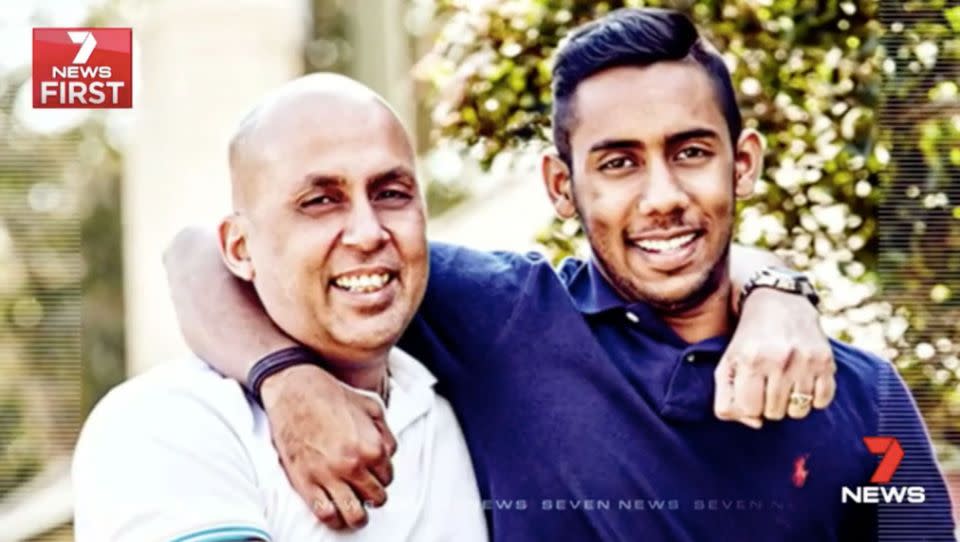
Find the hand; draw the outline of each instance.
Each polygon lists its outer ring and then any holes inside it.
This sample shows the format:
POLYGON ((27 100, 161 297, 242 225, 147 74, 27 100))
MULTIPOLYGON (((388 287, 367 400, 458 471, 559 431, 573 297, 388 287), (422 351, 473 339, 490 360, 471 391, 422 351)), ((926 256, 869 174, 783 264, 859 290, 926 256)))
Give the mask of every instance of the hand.
POLYGON ((786 415, 799 419, 809 414, 811 408, 825 409, 833 399, 836 388, 835 378, 836 366, 830 345, 819 324, 819 313, 805 297, 768 288, 758 288, 745 300, 739 324, 715 372, 716 391, 714 409, 718 419, 739 422, 754 428, 761 428, 764 419, 781 420, 786 415), (789 400, 792 393, 803 394, 813 398, 805 404, 789 400))
POLYGON ((298 365, 268 377, 261 386, 261 395, 270 422, 273 441, 290 482, 321 522, 333 529, 356 528, 366 525, 367 517, 364 505, 381 506, 386 502, 386 488, 393 480, 391 457, 396 450, 396 441, 386 425, 382 409, 376 401, 351 391, 323 370, 313 365, 298 365))

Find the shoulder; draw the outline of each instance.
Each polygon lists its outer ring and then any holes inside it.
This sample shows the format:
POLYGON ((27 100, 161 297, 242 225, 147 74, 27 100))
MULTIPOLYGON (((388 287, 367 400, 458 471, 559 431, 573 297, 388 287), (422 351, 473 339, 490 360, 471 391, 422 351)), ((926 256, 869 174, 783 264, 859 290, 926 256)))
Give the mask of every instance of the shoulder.
POLYGON ((504 321, 512 316, 521 300, 542 295, 545 289, 552 294, 564 288, 549 262, 543 255, 535 253, 522 254, 509 252, 485 252, 454 245, 431 243, 430 260, 430 272, 426 294, 419 313, 431 327, 457 333, 469 328, 476 342, 484 342, 484 338, 490 339, 498 334, 504 321))
POLYGON ((520 253, 501 251, 486 252, 450 244, 431 242, 430 250, 431 283, 437 281, 443 284, 462 285, 513 286, 521 285, 532 273, 541 268, 549 271, 553 274, 551 264, 543 255, 536 252, 520 253))
POLYGON ((487 354, 509 333, 520 340, 528 340, 533 329, 542 327, 542 314, 570 307, 570 297, 564 282, 544 255, 538 253, 486 252, 443 243, 430 243, 430 273, 425 295, 414 321, 405 334, 400 345, 432 366, 443 383, 466 375, 457 371, 467 363, 488 359, 487 354))
POLYGON ((860 407, 870 405, 872 411, 878 411, 885 403, 888 397, 893 394, 909 400, 910 392, 893 363, 873 353, 836 340, 830 340, 837 366, 836 376, 838 391, 837 398, 841 399, 845 395, 857 401, 860 407))
POLYGON ((847 374, 852 378, 865 381, 876 381, 880 373, 888 367, 892 367, 890 362, 872 353, 865 350, 840 341, 831 339, 830 341, 839 372, 847 374))
POLYGON ((253 413, 246 397, 238 384, 221 376, 198 359, 185 359, 158 366, 115 387, 97 404, 85 422, 77 446, 77 457, 83 457, 83 452, 90 448, 115 447, 119 445, 142 447, 152 444, 160 448, 164 441, 179 443, 206 434, 218 428, 234 434, 240 426, 253 425, 253 413), (132 439, 135 434, 141 439, 132 439))
POLYGON ((256 470, 251 454, 253 411, 238 385, 219 376, 197 360, 165 364, 114 388, 97 404, 85 423, 74 452, 72 471, 75 505, 75 529, 78 540, 154 540, 178 538, 176 533, 200 533, 209 527, 219 525, 245 539, 269 540, 262 516, 262 498, 258 492, 256 470))
POLYGON ((137 414, 163 412, 172 407, 191 405, 195 408, 218 410, 228 410, 241 404, 248 405, 247 400, 239 384, 219 374, 208 365, 196 358, 187 358, 162 364, 130 379, 112 389, 97 405, 91 415, 102 413, 121 413, 136 409, 137 414))
POLYGON ((880 381, 882 375, 895 370, 890 362, 873 353, 840 341, 831 339, 830 341, 837 367, 837 378, 838 386, 857 387, 862 387, 875 392, 880 381))
POLYGON ((569 285, 579 274, 587 271, 588 262, 574 257, 567 257, 560 262, 556 269, 556 273, 565 285, 569 285))

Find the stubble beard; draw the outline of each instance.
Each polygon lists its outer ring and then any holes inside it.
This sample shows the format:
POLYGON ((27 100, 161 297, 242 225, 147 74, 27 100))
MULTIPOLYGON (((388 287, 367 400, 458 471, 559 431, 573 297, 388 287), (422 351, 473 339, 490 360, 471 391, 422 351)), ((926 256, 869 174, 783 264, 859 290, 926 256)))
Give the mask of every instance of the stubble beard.
POLYGON ((667 298, 661 295, 656 288, 650 288, 643 284, 637 284, 628 277, 622 277, 612 272, 613 268, 606 260, 600 250, 593 250, 596 245, 601 247, 605 244, 596 241, 588 227, 584 224, 583 228, 590 243, 592 253, 604 270, 607 277, 613 284, 616 291, 630 302, 644 302, 660 313, 666 315, 678 315, 696 308, 718 292, 727 275, 730 246, 733 228, 732 224, 724 236, 723 249, 711 266, 699 276, 688 293, 678 298, 667 298))

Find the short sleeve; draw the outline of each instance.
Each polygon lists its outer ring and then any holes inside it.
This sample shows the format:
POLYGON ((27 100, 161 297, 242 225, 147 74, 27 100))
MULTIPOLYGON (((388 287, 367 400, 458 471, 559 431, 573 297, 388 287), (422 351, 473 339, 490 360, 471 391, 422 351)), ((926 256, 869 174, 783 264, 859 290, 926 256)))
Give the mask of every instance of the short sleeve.
MULTIPOLYGON (((148 542, 152 541, 209 542, 254 540, 269 541, 264 503, 258 488, 255 470, 241 439, 222 412, 197 395, 173 388, 128 382, 109 393, 93 411, 81 432, 72 467, 75 503, 75 534, 77 542, 148 542)), ((197 375, 189 378, 203 379, 209 375, 197 375)), ((238 389, 236 401, 244 401, 238 389)))

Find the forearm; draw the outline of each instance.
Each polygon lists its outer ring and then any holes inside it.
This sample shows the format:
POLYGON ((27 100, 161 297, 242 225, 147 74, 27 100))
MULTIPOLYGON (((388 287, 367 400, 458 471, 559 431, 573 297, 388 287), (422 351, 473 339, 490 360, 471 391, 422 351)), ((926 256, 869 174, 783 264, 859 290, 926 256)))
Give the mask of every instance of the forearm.
POLYGON ((234 277, 222 262, 215 233, 199 228, 188 228, 178 234, 164 253, 164 263, 173 302, 182 333, 190 349, 221 373, 245 384, 248 372, 253 363, 267 354, 297 344, 273 324, 264 310, 251 285, 234 277))

